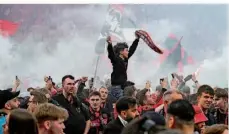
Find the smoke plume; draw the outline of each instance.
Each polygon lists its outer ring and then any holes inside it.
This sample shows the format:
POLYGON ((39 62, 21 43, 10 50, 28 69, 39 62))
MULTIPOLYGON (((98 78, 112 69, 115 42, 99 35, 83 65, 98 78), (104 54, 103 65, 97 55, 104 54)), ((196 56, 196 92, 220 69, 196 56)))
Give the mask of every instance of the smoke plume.
MULTIPOLYGON (((45 25, 35 25, 28 30, 26 38, 21 42, 0 37, 0 69, 1 73, 0 78, 0 88, 5 88, 11 86, 16 74, 22 81, 21 89, 25 90, 26 87, 33 86, 44 86, 43 78, 45 75, 52 76, 55 82, 60 82, 62 77, 67 74, 71 74, 77 77, 84 76, 93 77, 96 63, 97 56, 94 48, 101 29, 104 23, 108 5, 93 5, 80 8, 80 4, 74 7, 61 9, 61 6, 52 12, 48 13, 48 17, 45 18, 45 25)), ((147 9, 151 16, 145 15, 146 13, 138 14, 135 12, 140 12, 139 5, 130 5, 130 15, 134 15, 138 24, 145 24, 145 28, 151 35, 153 39, 159 46, 163 48, 163 42, 169 33, 174 33, 179 37, 183 36, 182 45, 188 53, 196 61, 196 65, 186 65, 184 71, 184 76, 193 73, 198 67, 202 67, 198 79, 201 84, 209 84, 213 86, 227 86, 227 49, 226 45, 227 41, 226 25, 219 23, 226 21, 226 9, 224 5, 208 6, 202 5, 198 5, 187 8, 181 8, 185 5, 164 5, 164 8, 157 8, 157 12, 149 7, 154 5, 140 5, 147 9), (217 15, 208 12, 214 10, 217 15), (218 15, 217 21, 212 20, 218 15)), ((159 66, 152 63, 159 56, 147 47, 143 42, 141 42, 134 56, 130 59, 128 71, 129 80, 134 81, 140 88, 144 87, 145 81, 150 79, 153 87, 159 84, 159 78, 153 77, 159 66)), ((98 70, 98 75, 102 80, 105 74, 110 74, 112 70, 105 62, 100 59, 98 70)), ((134 33, 125 33, 130 35, 134 40, 134 33)))

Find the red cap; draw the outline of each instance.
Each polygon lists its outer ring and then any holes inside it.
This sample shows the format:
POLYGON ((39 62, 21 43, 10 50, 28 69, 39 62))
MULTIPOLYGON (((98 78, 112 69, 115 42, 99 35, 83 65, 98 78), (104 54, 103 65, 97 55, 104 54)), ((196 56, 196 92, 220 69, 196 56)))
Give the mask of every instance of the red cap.
POLYGON ((193 105, 194 111, 195 109, 195 113, 194 120, 195 124, 198 123, 204 122, 208 120, 207 118, 200 107, 195 105, 193 105))

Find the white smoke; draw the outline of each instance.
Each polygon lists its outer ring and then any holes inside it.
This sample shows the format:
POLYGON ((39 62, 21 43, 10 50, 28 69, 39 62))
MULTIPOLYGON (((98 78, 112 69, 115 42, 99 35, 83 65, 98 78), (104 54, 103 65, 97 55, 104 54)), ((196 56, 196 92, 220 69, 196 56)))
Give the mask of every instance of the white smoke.
POLYGON ((35 27, 28 37, 21 43, 15 43, 5 38, 0 37, 1 44, 0 45, 0 58, 1 64, 0 68, 1 72, 0 79, 0 88, 6 88, 11 86, 16 75, 21 79, 22 83, 22 87, 35 86, 44 86, 43 80, 44 76, 52 76, 55 82, 60 82, 62 77, 67 74, 71 74, 77 77, 84 76, 91 76, 94 72, 95 52, 94 48, 101 28, 103 24, 104 20, 102 16, 105 16, 106 12, 106 7, 94 9, 88 6, 86 9, 72 9, 62 10, 58 16, 52 15, 47 26, 43 27, 39 26, 35 27), (39 33, 42 29, 49 28, 49 26, 55 26, 56 29, 52 30, 45 30, 50 33, 39 33), (82 31, 82 27, 86 27, 85 31, 82 31), (78 21, 76 23, 77 26, 74 26, 74 21, 78 21), (38 40, 42 38, 44 40, 38 40), (14 51, 15 45, 17 45, 14 51), (27 80, 29 82, 23 82, 27 80), (35 41, 34 37, 37 39, 35 41))
MULTIPOLYGON (((33 29, 28 37, 21 43, 14 42, 0 36, 0 69, 1 73, 0 78, 0 88, 7 88, 10 84, 11 86, 16 74, 22 81, 22 88, 30 86, 44 86, 43 78, 45 75, 52 76, 55 82, 60 82, 62 77, 67 74, 71 74, 77 77, 84 76, 93 76, 94 74, 96 60, 96 56, 94 48, 102 26, 104 22, 106 13, 107 6, 100 6, 96 8, 92 6, 90 7, 69 9, 65 10, 59 10, 58 14, 50 14, 49 23, 44 27, 38 26, 33 29), (48 33, 44 33, 40 34, 39 32, 51 26, 54 26, 54 30, 50 29, 48 33), (24 82, 27 78, 29 82, 24 82), (42 37, 44 41, 40 41, 42 37)), ((139 45, 135 55, 130 59, 128 71, 129 80, 134 81, 138 85, 143 86, 146 80, 152 81, 154 87, 159 83, 158 78, 152 79, 153 75, 157 70, 159 68, 152 63, 158 55, 147 47, 144 43, 139 44, 139 45), (143 57, 146 61, 139 60, 138 53, 140 49, 144 50, 143 57), (145 68, 141 68, 142 64, 144 64, 145 68)), ((198 62, 193 66, 185 66, 185 74, 193 73, 201 64, 203 64, 198 78, 201 84, 210 84, 214 86, 227 86, 227 68, 225 62, 227 62, 227 49, 220 48, 224 50, 222 54, 218 54, 214 58, 210 57, 203 61, 198 62)), ((174 32, 179 36, 184 35, 182 46, 189 52, 190 49, 196 49, 188 46, 186 42, 195 38, 187 35, 190 30, 187 24, 187 22, 181 19, 175 21, 171 19, 160 19, 156 20, 151 20, 147 26, 146 30, 151 34, 154 41, 161 45, 169 33, 174 32)), ((111 68, 108 67, 106 63, 99 62, 98 75, 103 79, 103 75, 111 73, 111 68)), ((197 54, 191 51, 190 56, 195 55, 204 55, 200 53, 197 54)), ((134 38, 134 34, 130 32, 130 36, 134 38)), ((221 37, 227 37, 223 33, 221 37)), ((210 50, 210 52, 214 53, 214 50, 210 50)), ((227 43, 223 41, 218 43, 227 43)), ((194 60, 198 61, 199 59, 194 60)))
MULTIPOLYGON (((221 46, 225 46, 219 50, 223 50, 221 54, 216 51, 211 49, 205 49, 200 46, 203 45, 208 45, 208 39, 203 39, 204 40, 201 45, 197 48, 190 46, 185 46, 192 43, 187 43, 187 40, 195 40, 195 37, 189 36, 188 35, 189 30, 187 25, 185 21, 176 21, 168 19, 163 19, 161 20, 157 20, 150 22, 147 29, 159 47, 164 48, 163 42, 167 37, 170 33, 177 33, 178 38, 184 35, 183 39, 181 42, 182 46, 190 56, 198 58, 194 59, 196 63, 193 65, 184 65, 184 77, 195 72, 197 68, 201 67, 200 74, 197 78, 201 84, 208 84, 212 86, 226 87, 228 86, 227 65, 227 59, 228 47, 222 44, 227 44, 227 38, 226 40, 227 35, 223 34, 223 35, 219 33, 220 39, 215 38, 214 43, 218 41, 217 45, 221 46), (202 49, 204 51, 200 53, 194 51, 198 49, 202 49), (202 61, 201 57, 208 57, 203 60, 202 61)), ((143 88, 146 80, 150 80, 152 82, 153 88, 159 84, 159 78, 152 77, 157 71, 159 67, 152 63, 160 56, 151 50, 144 44, 138 47, 144 48, 144 56, 148 62, 143 62, 143 63, 139 60, 130 65, 130 71, 132 78, 136 82, 139 87, 143 88), (141 68, 142 64, 144 64, 144 68, 141 68)), ((190 81, 186 83, 191 86, 194 82, 190 81)), ((171 80, 171 76, 169 73, 168 76, 171 80)), ((136 58, 135 54, 132 58, 136 58)), ((204 37, 208 38, 208 36, 204 37)), ((171 69, 171 73, 173 72, 171 69)))

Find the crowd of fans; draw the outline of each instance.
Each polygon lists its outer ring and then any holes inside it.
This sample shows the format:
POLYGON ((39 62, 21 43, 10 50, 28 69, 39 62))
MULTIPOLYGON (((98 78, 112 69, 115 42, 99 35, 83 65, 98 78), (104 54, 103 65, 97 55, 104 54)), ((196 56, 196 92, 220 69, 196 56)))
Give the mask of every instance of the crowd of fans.
POLYGON ((32 87, 27 89, 28 94, 20 93, 17 89, 20 85, 20 81, 17 77, 14 87, 0 91, 0 134, 92 134, 185 134, 224 134, 228 133, 228 88, 214 88, 209 85, 199 83, 195 74, 189 75, 189 79, 193 81, 196 86, 196 92, 191 94, 190 89, 185 83, 186 79, 174 73, 172 82, 165 78, 160 78, 160 85, 154 87, 147 81, 144 89, 137 89, 134 82, 128 81, 126 72, 127 68, 128 60, 137 48, 139 38, 136 34, 136 39, 128 51, 128 46, 124 43, 119 43, 114 47, 112 47, 111 39, 108 37, 108 55, 113 66, 113 71, 111 75, 110 83, 106 83, 102 88, 95 89, 87 77, 76 79, 71 75, 65 75, 62 79, 62 87, 57 87, 51 77, 44 77, 45 84, 43 88, 38 88, 32 87), (153 87, 157 90, 154 92, 150 91, 153 87), (85 88, 89 82, 89 89, 85 88))

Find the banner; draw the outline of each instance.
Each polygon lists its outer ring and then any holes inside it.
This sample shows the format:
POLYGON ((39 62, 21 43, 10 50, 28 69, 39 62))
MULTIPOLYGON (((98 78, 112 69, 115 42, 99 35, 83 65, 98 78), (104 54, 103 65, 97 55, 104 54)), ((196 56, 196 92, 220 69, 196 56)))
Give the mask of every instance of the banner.
POLYGON ((120 42, 120 41, 124 42, 125 40, 125 38, 122 31, 121 27, 121 23, 123 18, 123 14, 124 6, 122 5, 110 5, 108 9, 108 13, 107 13, 105 22, 100 33, 98 40, 95 47, 95 52, 98 54, 103 54, 104 52, 106 41, 107 36, 110 35, 112 39, 112 42, 120 42))
POLYGON ((0 35, 4 37, 6 37, 14 35, 18 29, 19 25, 16 23, 10 21, 4 20, 0 20, 0 35))

